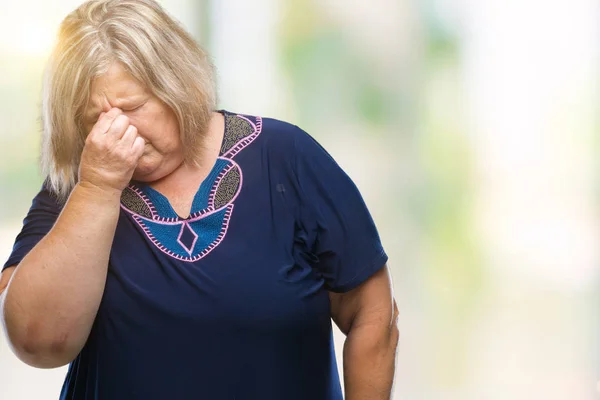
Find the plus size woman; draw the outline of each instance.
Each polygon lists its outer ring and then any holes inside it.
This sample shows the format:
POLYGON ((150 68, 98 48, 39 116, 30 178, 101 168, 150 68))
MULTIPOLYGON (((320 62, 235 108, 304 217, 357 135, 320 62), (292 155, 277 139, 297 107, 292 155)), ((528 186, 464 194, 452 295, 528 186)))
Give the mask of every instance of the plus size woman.
POLYGON ((69 365, 60 399, 342 400, 332 335, 332 319, 346 336, 344 347, 345 398, 351 400, 390 399, 398 334, 396 324, 397 313, 387 261, 376 227, 355 185, 331 157, 311 136, 296 126, 279 120, 217 109, 213 69, 206 54, 160 6, 151 0, 93 0, 81 5, 64 19, 45 75, 42 106, 43 138, 41 159, 45 180, 26 217, 0 278, 0 305, 4 330, 17 358, 39 369, 69 365))

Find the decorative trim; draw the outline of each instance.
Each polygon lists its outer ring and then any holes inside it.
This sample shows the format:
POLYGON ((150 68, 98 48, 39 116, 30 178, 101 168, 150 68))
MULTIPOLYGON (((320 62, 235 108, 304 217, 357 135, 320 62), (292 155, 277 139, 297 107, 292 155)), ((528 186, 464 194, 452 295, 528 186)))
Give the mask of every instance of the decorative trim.
POLYGON ((151 213, 153 219, 160 218, 157 214, 156 210, 154 206, 150 200, 143 191, 131 183, 128 187, 140 197, 148 207, 151 213))
POLYGON ((177 242, 181 245, 183 249, 187 251, 190 256, 193 252, 194 248, 199 236, 189 225, 186 221, 182 225, 182 227, 178 236, 177 242), (188 248, 186 244, 181 241, 181 238, 183 234, 183 231, 187 228, 194 235, 194 239, 190 247, 188 248))
MULTIPOLYGON (((253 122, 247 117, 239 114, 234 116, 244 120, 250 124, 253 129, 251 134, 241 139, 227 151, 217 158, 229 162, 217 175, 208 194, 207 207, 192 214, 187 218, 160 217, 152 201, 147 194, 134 184, 128 185, 130 189, 144 201, 150 211, 151 218, 141 215, 121 204, 121 208, 132 216, 133 220, 138 224, 151 242, 162 252, 180 261, 193 262, 203 258, 218 246, 224 238, 228 230, 231 217, 234 207, 234 203, 243 188, 243 172, 240 166, 232 158, 254 141, 262 131, 262 117, 251 117, 257 121, 253 122), (197 256, 192 256, 199 237, 198 233, 189 224, 225 210, 220 230, 216 238, 202 250, 197 256), (147 223, 175 226, 182 225, 176 241, 189 256, 182 256, 169 249, 159 241, 153 234, 147 223), (239 180, 238 187, 234 195, 226 204, 219 208, 215 209, 215 197, 221 183, 225 176, 235 167, 239 172, 239 180), (186 227, 195 235, 190 249, 181 241, 181 237, 186 227)), ((228 133, 226 125, 225 136, 228 133)))
POLYGON ((200 253, 198 257, 202 258, 211 252, 214 248, 218 246, 224 238, 226 234, 229 227, 229 224, 232 213, 233 212, 234 204, 229 204, 224 216, 224 219, 221 230, 219 234, 215 240, 204 250, 200 253))
MULTIPOLYGON (((178 260, 188 262, 194 262, 204 257, 218 246, 224 238, 229 227, 229 223, 234 206, 233 204, 229 204, 224 215, 224 220, 220 231, 216 239, 211 243, 204 250, 194 257, 184 257, 175 253, 167 248, 160 242, 159 242, 148 228, 142 221, 143 218, 137 215, 132 214, 132 218, 136 221, 153 244, 162 252, 178 260)), ((179 222, 183 224, 182 221, 179 222)))
POLYGON ((231 164, 224 169, 217 177, 209 194, 208 205, 208 209, 214 210, 216 212, 224 208, 229 204, 234 202, 241 191, 242 186, 243 182, 243 176, 241 168, 236 162, 231 159, 227 159, 231 164), (234 168, 237 168, 239 172, 240 178, 239 184, 235 194, 232 198, 227 204, 223 206, 218 209, 215 209, 214 202, 216 193, 222 180, 226 174, 234 168))
POLYGON ((237 115, 238 118, 246 120, 254 129, 253 133, 241 140, 237 143, 229 150, 222 156, 232 158, 236 155, 242 150, 255 140, 262 131, 262 117, 256 117, 256 124, 255 124, 247 118, 241 115, 237 115))

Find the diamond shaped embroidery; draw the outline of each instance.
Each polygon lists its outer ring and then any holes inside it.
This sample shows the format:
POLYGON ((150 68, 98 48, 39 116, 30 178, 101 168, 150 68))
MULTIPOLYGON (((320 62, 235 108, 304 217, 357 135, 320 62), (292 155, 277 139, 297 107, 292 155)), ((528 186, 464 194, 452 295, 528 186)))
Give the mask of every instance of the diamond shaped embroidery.
POLYGON ((187 223, 182 223, 182 227, 177 240, 179 244, 181 244, 184 249, 190 254, 192 253, 194 246, 198 238, 198 234, 197 234, 191 229, 187 223))

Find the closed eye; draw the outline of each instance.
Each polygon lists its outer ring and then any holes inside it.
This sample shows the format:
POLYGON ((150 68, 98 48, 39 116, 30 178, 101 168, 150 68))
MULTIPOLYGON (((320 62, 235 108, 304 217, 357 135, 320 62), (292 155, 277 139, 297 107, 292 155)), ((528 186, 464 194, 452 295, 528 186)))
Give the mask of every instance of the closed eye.
POLYGON ((144 106, 147 103, 145 102, 144 102, 138 106, 130 108, 124 108, 121 110, 126 111, 128 112, 137 110, 144 106))

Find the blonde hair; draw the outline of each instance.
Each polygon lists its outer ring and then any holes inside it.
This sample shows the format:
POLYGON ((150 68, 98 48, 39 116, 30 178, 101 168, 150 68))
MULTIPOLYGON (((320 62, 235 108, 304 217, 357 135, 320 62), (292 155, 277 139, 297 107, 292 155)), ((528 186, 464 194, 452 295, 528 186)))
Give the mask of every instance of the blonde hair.
POLYGON ((48 63, 44 78, 42 100, 42 126, 43 132, 41 158, 42 173, 47 177, 47 184, 60 200, 65 201, 77 181, 79 164, 87 133, 84 127, 84 113, 90 97, 90 87, 93 79, 105 73, 114 62, 121 62, 129 73, 174 111, 178 119, 186 162, 196 163, 198 151, 216 105, 216 91, 214 81, 214 68, 208 56, 186 31, 153 0, 91 0, 81 5, 64 19, 60 26, 56 44, 48 63))

